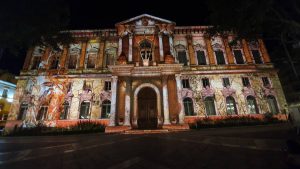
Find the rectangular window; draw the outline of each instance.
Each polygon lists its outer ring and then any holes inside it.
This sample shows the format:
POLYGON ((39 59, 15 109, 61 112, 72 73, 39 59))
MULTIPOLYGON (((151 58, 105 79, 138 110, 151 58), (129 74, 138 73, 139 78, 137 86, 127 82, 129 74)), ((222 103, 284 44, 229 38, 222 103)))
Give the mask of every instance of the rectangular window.
POLYGON ((2 96, 3 98, 7 98, 8 94, 8 89, 3 89, 2 96))
POLYGON ((222 79, 223 81, 223 87, 231 86, 230 85, 230 83, 229 78, 224 78, 222 79))
POLYGON ((203 87, 205 88, 210 86, 209 79, 207 78, 203 78, 202 81, 203 87))
POLYGON ((52 63, 51 61, 50 69, 57 69, 59 65, 59 61, 60 59, 59 55, 55 55, 51 57, 53 57, 52 63))
POLYGON ((187 67, 187 60, 186 51, 179 51, 178 53, 178 57, 179 63, 183 63, 185 67, 186 65, 187 67))
POLYGON ((31 69, 34 70, 34 69, 38 69, 41 59, 41 56, 34 56, 31 69))
POLYGON ((225 60, 224 56, 223 51, 219 50, 217 51, 215 51, 216 58, 217 60, 217 64, 220 65, 224 65, 225 64, 225 60))
POLYGON ((76 69, 77 60, 77 56, 79 55, 76 54, 72 54, 68 56, 70 57, 69 58, 68 69, 76 69))
POLYGON ((88 54, 87 64, 87 68, 95 68, 96 59, 97 57, 97 53, 92 53, 88 54))
POLYGON ((182 87, 185 88, 190 88, 189 79, 182 79, 182 87))
POLYGON ((241 50, 233 50, 234 55, 236 62, 236 64, 244 64, 244 62, 242 52, 241 50))
POLYGON ((205 52, 203 51, 198 51, 196 52, 198 61, 198 65, 206 65, 206 61, 205 52))
POLYGON ((242 77, 242 80, 243 86, 247 87, 250 86, 249 78, 247 77, 242 77))
POLYGON ((111 82, 109 81, 105 81, 104 91, 105 90, 106 91, 110 91, 111 89, 111 82))
POLYGON ((265 87, 270 85, 270 83, 268 77, 262 77, 263 86, 265 86, 265 87))
POLYGON ((254 60, 256 64, 262 64, 261 56, 259 50, 252 50, 252 55, 254 60))

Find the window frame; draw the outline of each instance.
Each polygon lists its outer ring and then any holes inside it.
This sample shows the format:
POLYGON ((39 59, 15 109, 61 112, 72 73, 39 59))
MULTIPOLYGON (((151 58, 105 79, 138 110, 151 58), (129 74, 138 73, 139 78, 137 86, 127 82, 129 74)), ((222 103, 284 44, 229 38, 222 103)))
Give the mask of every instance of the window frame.
POLYGON ((247 63, 246 62, 243 50, 241 49, 232 49, 232 51, 234 58, 234 63, 240 65, 247 63), (241 55, 242 63, 237 63, 237 61, 236 56, 234 51, 240 51, 241 53, 241 55))
POLYGON ((229 88, 231 85, 229 77, 223 77, 222 79, 222 83, 223 87, 227 87, 227 85, 225 85, 225 81, 223 80, 228 79, 228 84, 229 88))
POLYGON ((252 86, 250 80, 250 78, 246 76, 242 76, 241 78, 243 86, 244 87, 251 87, 252 86), (245 85, 244 83, 244 79, 247 79, 248 83, 248 85, 245 85))
POLYGON ((181 79, 181 82, 182 88, 190 89, 191 87, 190 86, 189 79, 187 78, 183 78, 185 79, 181 79))
POLYGON ((186 98, 183 98, 182 102, 184 106, 184 110, 185 116, 195 116, 196 114, 194 110, 194 104, 193 99, 189 97, 184 97, 186 98), (186 112, 186 110, 187 108, 188 112, 186 112), (191 108, 191 112, 190 110, 191 108))

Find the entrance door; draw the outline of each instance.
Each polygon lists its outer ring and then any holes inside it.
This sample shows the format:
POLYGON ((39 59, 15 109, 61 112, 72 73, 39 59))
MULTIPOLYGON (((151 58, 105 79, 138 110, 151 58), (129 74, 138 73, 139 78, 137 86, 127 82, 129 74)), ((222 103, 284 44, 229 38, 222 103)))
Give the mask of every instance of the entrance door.
POLYGON ((156 129, 157 127, 157 114, 156 95, 155 91, 152 88, 146 87, 142 89, 141 89, 139 93, 138 94, 138 128, 141 129, 156 129))

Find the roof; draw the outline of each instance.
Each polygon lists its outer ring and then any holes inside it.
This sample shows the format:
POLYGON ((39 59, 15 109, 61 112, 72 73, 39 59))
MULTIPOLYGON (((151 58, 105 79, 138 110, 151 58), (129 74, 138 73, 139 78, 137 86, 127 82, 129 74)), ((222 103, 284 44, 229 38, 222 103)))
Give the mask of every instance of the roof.
POLYGON ((167 23, 171 24, 175 24, 175 22, 168 20, 157 17, 147 14, 144 14, 137 16, 121 22, 117 23, 116 25, 126 24, 127 23, 132 22, 141 18, 148 17, 146 18, 151 18, 151 19, 167 23))

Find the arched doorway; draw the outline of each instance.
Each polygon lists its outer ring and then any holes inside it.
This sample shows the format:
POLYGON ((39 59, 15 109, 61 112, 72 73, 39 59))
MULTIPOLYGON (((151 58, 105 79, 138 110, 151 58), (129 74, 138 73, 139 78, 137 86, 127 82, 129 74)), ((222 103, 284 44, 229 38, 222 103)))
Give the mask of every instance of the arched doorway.
POLYGON ((157 104, 157 100, 156 93, 152 88, 148 87, 145 87, 141 89, 138 94, 138 128, 141 129, 153 129, 157 128, 157 119, 158 115, 157 104))

